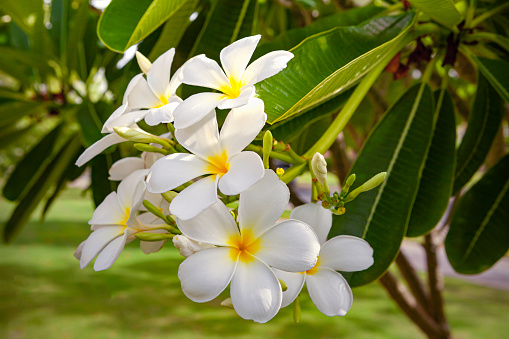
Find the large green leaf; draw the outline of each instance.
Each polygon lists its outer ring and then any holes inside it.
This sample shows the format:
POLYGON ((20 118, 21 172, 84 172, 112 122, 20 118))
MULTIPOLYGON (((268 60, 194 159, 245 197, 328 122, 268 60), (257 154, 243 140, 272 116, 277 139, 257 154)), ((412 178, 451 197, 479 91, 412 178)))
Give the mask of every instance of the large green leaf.
POLYGON ((45 168, 43 173, 23 196, 8 220, 5 225, 3 232, 4 240, 9 243, 14 237, 27 222, 39 203, 44 197, 49 188, 59 179, 80 146, 78 135, 74 135, 67 140, 64 146, 53 159, 49 165, 45 168))
POLYGON ((482 58, 478 57, 473 57, 477 64, 481 72, 486 78, 492 86, 505 101, 509 104, 509 62, 502 60, 498 60, 482 58))
POLYGON ((146 37, 160 26, 166 21, 171 19, 174 14, 178 13, 181 8, 190 0, 112 0, 101 16, 98 25, 97 32, 99 37, 107 47, 115 51, 123 52, 131 46, 137 43, 146 37))
POLYGON ((27 0, 15 1, 3 0, 2 3, 1 9, 3 13, 9 15, 14 22, 24 31, 27 33, 33 32, 32 31, 37 18, 44 16, 43 6, 43 2, 39 0, 27 0))
POLYGON ((435 117, 436 121, 431 144, 422 175, 417 195, 413 207, 406 235, 410 237, 416 237, 427 233, 435 227, 447 207, 451 193, 453 180, 455 160, 455 152, 456 130, 454 111, 454 105, 450 94, 444 90, 435 93, 435 117))
POLYGON ((46 108, 46 104, 42 102, 30 101, 13 101, 0 105, 0 126, 3 126, 11 124, 22 117, 28 115, 33 114, 40 113, 44 112, 46 108))
POLYGON ((426 14, 431 18, 437 22, 447 27, 451 28, 455 26, 460 23, 463 19, 462 15, 458 12, 452 0, 408 0, 411 4, 426 14))
POLYGON ((387 171, 387 177, 380 187, 360 195, 346 206, 346 213, 341 216, 334 216, 330 237, 342 234, 348 234, 365 239, 374 249, 374 263, 368 270, 352 273, 349 278, 351 286, 364 285, 376 279, 384 273, 397 255, 406 230, 415 197, 417 193, 433 130, 433 121, 434 97, 429 87, 421 85, 409 89, 386 114, 366 141, 350 172, 357 175, 356 184, 361 184, 379 172, 387 171))
POLYGON ((107 195, 114 191, 116 187, 116 183, 108 180, 108 171, 116 160, 118 160, 118 149, 115 153, 111 154, 100 154, 90 161, 91 165, 91 185, 93 198, 95 206, 97 206, 105 199, 107 195))
POLYGON ((287 68, 276 75, 261 82, 256 85, 258 96, 264 100, 269 123, 274 123, 306 111, 323 103, 352 86, 364 75, 372 69, 383 57, 397 47, 410 28, 414 17, 412 13, 395 16, 390 16, 378 18, 358 26, 336 28, 313 36, 305 40, 292 50, 295 56, 288 64, 287 68))
POLYGON ((478 86, 476 95, 469 118, 467 129, 459 147, 457 153, 457 160, 453 191, 454 195, 469 181, 472 176, 483 163, 499 128, 503 115, 503 102, 497 93, 482 74, 480 71, 478 74, 478 86))
POLYGON ((85 100, 79 107, 77 113, 77 117, 81 127, 84 145, 88 147, 104 136, 101 133, 103 122, 100 117, 96 109, 96 107, 91 101, 85 100))
POLYGON ((465 274, 476 274, 484 271, 489 268, 501 258, 509 249, 509 155, 507 155, 492 168, 461 198, 451 220, 450 229, 445 242, 446 252, 450 263, 457 272, 465 274))

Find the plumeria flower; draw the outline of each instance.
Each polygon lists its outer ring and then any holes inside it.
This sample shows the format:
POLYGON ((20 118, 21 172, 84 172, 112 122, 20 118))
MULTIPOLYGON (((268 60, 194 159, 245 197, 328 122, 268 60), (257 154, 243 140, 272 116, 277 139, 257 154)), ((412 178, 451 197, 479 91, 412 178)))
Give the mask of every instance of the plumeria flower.
POLYGON ((327 241, 327 237, 332 224, 332 216, 331 211, 327 210, 316 204, 306 204, 295 208, 292 212, 290 217, 304 222, 311 226, 317 234, 321 247, 316 265, 311 269, 297 273, 290 273, 274 268, 274 271, 279 278, 286 282, 288 288, 283 294, 283 299, 281 307, 285 307, 292 303, 299 294, 305 283, 306 283, 309 294, 313 302, 320 312, 328 316, 344 316, 351 307, 353 299, 352 292, 347 282, 338 271, 351 272, 365 270, 373 264, 373 250, 365 240, 357 237, 345 235, 337 236, 327 241))
POLYGON ((248 64, 261 37, 257 35, 238 40, 222 50, 220 54, 220 58, 223 69, 221 69, 217 62, 202 55, 194 57, 185 63, 181 69, 181 81, 186 84, 215 89, 221 93, 213 93, 209 92, 192 95, 176 108, 174 113, 175 121, 175 128, 185 128, 190 126, 203 118, 214 108, 227 109, 239 107, 246 104, 253 96, 255 91, 254 84, 274 75, 281 71, 293 57, 293 53, 286 51, 273 51, 257 59, 248 66, 248 64))
POLYGON ((273 171, 267 169, 263 178, 240 195, 238 215, 239 227, 222 201, 218 201, 195 218, 188 220, 177 219, 177 224, 184 235, 193 240, 219 246, 199 251, 191 255, 180 265, 178 274, 184 294, 190 299, 196 302, 207 302, 217 297, 229 284, 232 304, 237 313, 244 319, 250 319, 261 323, 266 322, 276 315, 280 307, 282 299, 282 288, 276 276, 269 266, 292 272, 304 271, 313 267, 318 254, 319 246, 315 233, 303 222, 295 220, 288 220, 275 224, 276 220, 282 215, 289 200, 289 190, 273 171))
POLYGON ((214 247, 214 245, 209 244, 196 241, 189 238, 184 235, 175 235, 172 240, 175 246, 179 251, 180 254, 186 258, 195 253, 205 249, 214 247))
POLYGON ((207 177, 193 183, 174 198, 170 206, 170 213, 184 220, 193 218, 209 206, 218 201, 217 188, 225 195, 235 195, 245 190, 262 178, 264 171, 262 160, 256 153, 242 150, 252 141, 264 126, 266 119, 263 102, 259 99, 254 99, 250 104, 230 111, 219 134, 215 111, 213 111, 198 123, 188 128, 175 130, 175 136, 179 143, 194 154, 180 153, 171 154, 155 162, 151 169, 147 179, 148 190, 153 193, 161 193, 169 191, 199 176, 208 175, 207 177))
MULTIPOLYGON (((156 220, 150 215, 143 215, 139 217, 136 215, 142 202, 146 190, 145 183, 145 177, 146 173, 143 169, 132 173, 120 183, 117 192, 111 192, 96 209, 89 223, 93 232, 78 248, 74 255, 80 259, 80 265, 82 269, 88 265, 97 256, 94 266, 94 270, 98 271, 110 268, 117 259, 122 251, 126 243, 134 239, 134 234, 143 231, 161 232, 161 230, 156 230, 157 224, 156 220)), ((159 250, 161 243, 148 243, 142 242, 141 246, 143 251, 147 253, 159 250)))

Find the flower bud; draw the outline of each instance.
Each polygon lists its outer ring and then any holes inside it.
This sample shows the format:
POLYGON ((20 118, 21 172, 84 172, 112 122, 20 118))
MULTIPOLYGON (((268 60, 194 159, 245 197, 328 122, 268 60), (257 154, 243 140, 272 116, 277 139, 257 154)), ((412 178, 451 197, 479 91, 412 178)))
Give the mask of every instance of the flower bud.
POLYGON ((273 144, 273 137, 271 132, 267 130, 264 135, 263 138, 263 162, 265 169, 269 169, 269 157, 272 150, 273 144))
POLYGON ((327 164, 322 154, 318 153, 315 153, 311 161, 311 166, 314 173, 319 183, 326 187, 327 183, 327 164))
POLYGON ((233 305, 230 297, 228 298, 227 298, 220 303, 220 305, 228 308, 233 308, 233 305))
POLYGON ((169 204, 178 194, 178 193, 173 191, 167 191, 169 192, 161 193, 161 195, 169 204))
POLYGON ((150 69, 152 65, 152 64, 143 54, 138 51, 136 51, 136 57, 138 64, 140 68, 144 74, 147 74, 150 69))
POLYGON ((193 240, 183 235, 175 235, 173 238, 173 242, 175 246, 179 251, 182 256, 187 257, 195 253, 204 249, 214 247, 213 245, 201 243, 193 240))
POLYGON ((169 233, 158 233, 143 232, 139 233, 136 233, 135 236, 138 239, 142 241, 154 242, 173 238, 176 235, 169 233))
POLYGON ((345 200, 345 202, 348 202, 352 200, 357 197, 360 193, 365 192, 377 187, 379 185, 383 182, 386 176, 386 172, 381 172, 370 179, 350 193, 345 200))
POLYGON ((160 137, 153 135, 144 131, 140 129, 135 129, 127 127, 112 127, 116 134, 125 139, 136 142, 141 143, 145 143, 147 144, 154 143, 158 144, 162 146, 166 149, 170 149, 171 145, 160 137))

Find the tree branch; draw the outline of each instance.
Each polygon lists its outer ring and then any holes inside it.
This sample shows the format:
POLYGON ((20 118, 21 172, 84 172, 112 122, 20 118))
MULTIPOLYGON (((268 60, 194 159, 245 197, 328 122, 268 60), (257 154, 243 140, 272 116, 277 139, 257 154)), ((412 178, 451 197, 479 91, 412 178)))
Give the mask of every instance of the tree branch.
POLYGON ((425 289, 421 280, 414 269, 400 248, 400 252, 397 257, 395 261, 398 267, 413 295, 422 308, 426 310, 429 309, 429 295, 425 289))

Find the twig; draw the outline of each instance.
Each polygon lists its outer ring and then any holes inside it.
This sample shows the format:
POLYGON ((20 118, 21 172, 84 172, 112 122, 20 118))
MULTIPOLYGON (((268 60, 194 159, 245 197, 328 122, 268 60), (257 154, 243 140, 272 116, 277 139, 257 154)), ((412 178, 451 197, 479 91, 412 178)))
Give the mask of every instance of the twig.
POLYGON ((407 283, 413 295, 419 303, 422 308, 426 310, 429 306, 429 296, 427 292, 424 288, 423 284, 421 280, 414 269, 401 249, 397 257, 395 262, 397 265, 399 270, 403 276, 407 283))

